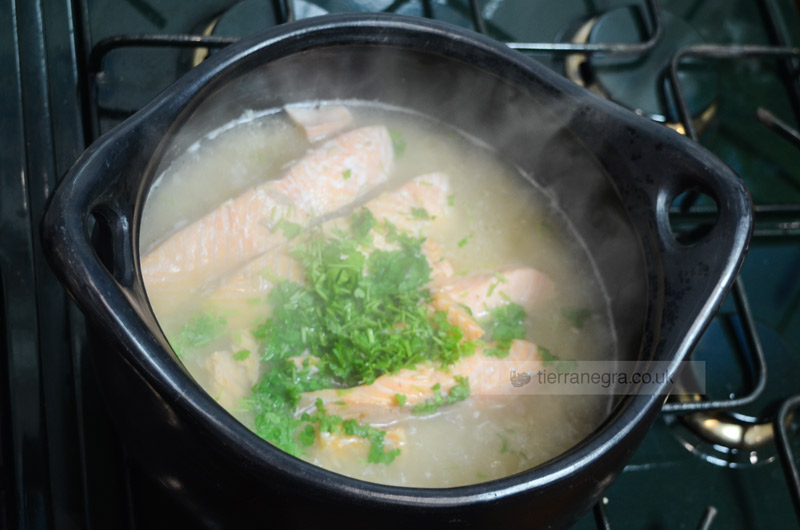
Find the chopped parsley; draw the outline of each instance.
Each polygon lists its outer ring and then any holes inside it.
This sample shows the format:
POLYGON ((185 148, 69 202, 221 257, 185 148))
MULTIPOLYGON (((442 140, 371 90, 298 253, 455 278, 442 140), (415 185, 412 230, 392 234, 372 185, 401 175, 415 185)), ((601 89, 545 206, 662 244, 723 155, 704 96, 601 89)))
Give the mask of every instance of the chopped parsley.
POLYGON ((396 130, 389 129, 389 133, 392 143, 394 151, 396 157, 400 157, 404 154, 406 147, 406 142, 403 137, 402 133, 396 130))
MULTIPOLYGON (((349 230, 332 230, 328 235, 319 227, 308 229, 290 253, 305 270, 304 285, 278 278, 267 297, 273 313, 252 332, 259 342, 261 359, 267 364, 264 377, 254 388, 249 403, 256 416, 254 429, 258 435, 293 455, 303 455, 305 447, 312 446, 319 432, 342 433, 367 439, 370 443, 368 462, 389 464, 401 451, 384 447, 386 431, 328 414, 320 399, 316 412, 296 417, 297 406, 303 393, 325 388, 338 388, 343 395, 351 387, 374 382, 377 377, 425 362, 435 362, 445 367, 474 352, 475 342, 464 341, 461 328, 447 322, 446 313, 429 311, 431 268, 421 249, 423 240, 401 232, 389 222, 379 223, 369 209, 363 208, 350 217, 349 230), (372 232, 381 234, 392 245, 390 250, 372 248, 372 232), (299 367, 289 358, 303 354, 314 358, 314 363, 305 362, 299 367)), ((430 413, 442 405, 461 401, 470 394, 467 378, 456 377, 457 383, 445 396, 437 385, 432 400, 413 408, 415 414, 430 413)), ((394 398, 400 407, 406 404, 406 395, 398 394, 394 398)))
POLYGON ((585 308, 565 307, 561 307, 561 314, 575 329, 581 329, 585 323, 591 316, 591 311, 585 308))
POLYGON ((426 209, 417 207, 412 207, 411 211, 411 215, 412 219, 419 220, 427 220, 431 219, 431 218, 426 209))
POLYGON ((360 241, 364 239, 375 226, 377 222, 371 211, 367 208, 364 208, 359 211, 351 215, 351 229, 356 239, 360 241))
POLYGON ((194 315, 187 323, 183 325, 176 338, 171 344, 178 357, 185 360, 195 351, 221 337, 226 332, 226 319, 222 316, 215 316, 205 312, 194 315))
POLYGON ((455 194, 451 194, 447 196, 447 200, 448 206, 453 207, 455 204, 455 194))
MULTIPOLYGON (((524 322, 526 318, 525 310, 519 305, 514 303, 510 303, 491 310, 491 319, 486 327, 488 335, 491 339, 496 342, 496 346, 484 349, 484 354, 501 358, 508 356, 509 349, 513 340, 518 339, 524 339, 526 331, 524 322)), ((494 286, 499 285, 494 282, 494 286)))
POLYGON ((461 239, 458 243, 458 247, 461 248, 462 248, 467 245, 468 241, 470 236, 468 235, 461 239))
POLYGON ((499 433, 495 433, 497 437, 501 440, 502 444, 500 451, 501 454, 505 454, 509 452, 510 448, 508 441, 506 437, 499 433))
POLYGON ((344 170, 342 174, 342 176, 344 180, 348 180, 352 175, 352 171, 349 167, 348 169, 344 170))
POLYGON ((294 239, 302 233, 304 229, 302 225, 288 221, 285 219, 281 219, 275 226, 275 230, 281 230, 286 238, 290 240, 294 239))
POLYGON ((390 223, 375 225, 374 217, 361 211, 351 217, 351 231, 362 238, 370 225, 385 232, 388 240, 400 247, 394 250, 375 250, 366 257, 355 241, 346 234, 329 236, 316 232, 305 238, 291 253, 306 271, 306 285, 285 281, 279 281, 267 297, 274 314, 255 330, 254 336, 264 343, 264 360, 281 359, 308 351, 319 360, 318 369, 344 387, 372 383, 378 376, 426 361, 439 361, 446 366, 475 350, 472 343, 462 343, 462 329, 447 322, 445 312, 431 314, 425 304, 432 297, 425 286, 430 280, 431 268, 421 250, 421 240, 401 233, 390 223))
POLYGON ((310 424, 306 424, 305 428, 298 434, 298 439, 303 446, 310 447, 314 443, 316 436, 316 432, 314 426, 310 424))
POLYGON ((250 350, 246 349, 241 349, 233 354, 233 359, 237 361, 241 361, 245 360, 249 357, 251 353, 250 350))
POLYGON ((412 413, 416 415, 427 415, 435 413, 441 406, 453 404, 465 400, 470 394, 470 385, 467 377, 461 376, 455 376, 456 383, 445 396, 441 391, 441 385, 437 383, 431 389, 434 395, 430 398, 412 408, 412 413))
POLYGON ((307 423, 297 436, 299 442, 307 447, 313 445, 317 431, 329 433, 342 433, 349 436, 355 436, 363 438, 370 442, 370 446, 368 454, 368 462, 390 464, 400 453, 400 448, 386 449, 384 444, 386 432, 368 425, 362 424, 354 419, 345 420, 335 415, 328 415, 323 405, 322 400, 318 398, 316 403, 317 411, 312 414, 304 413, 299 421, 307 423))
POLYGON ((577 364, 576 360, 562 360, 557 356, 551 353, 549 349, 538 345, 538 352, 543 362, 543 366, 556 366, 556 371, 564 373, 571 372, 576 368, 577 364))

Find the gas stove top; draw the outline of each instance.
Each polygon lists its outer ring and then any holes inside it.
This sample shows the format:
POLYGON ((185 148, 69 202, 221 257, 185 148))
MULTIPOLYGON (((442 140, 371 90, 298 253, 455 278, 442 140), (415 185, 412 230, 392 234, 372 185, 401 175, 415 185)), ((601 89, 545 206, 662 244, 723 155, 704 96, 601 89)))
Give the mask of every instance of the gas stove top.
MULTIPOLYGON (((753 196, 756 223, 751 248, 737 284, 691 357, 708 362, 708 396, 672 396, 649 436, 603 499, 575 528, 786 528, 800 521, 800 499, 797 460, 800 453, 800 421, 793 420, 800 405, 800 139, 800 3, 790 0, 378 0, 0 0, 0 115, 3 123, 0 150, 0 379, 0 523, 19 529, 101 528, 193 528, 196 519, 171 505, 136 467, 112 429, 87 360, 84 321, 43 262, 38 235, 39 214, 54 184, 90 142, 139 109, 160 91, 217 49, 246 35, 290 20, 336 12, 380 11, 432 18, 479 31, 528 55, 584 87, 693 138, 718 155, 740 175, 753 196)), ((671 206, 673 229, 690 241, 714 221, 715 204, 699 190, 679 197, 671 206)))

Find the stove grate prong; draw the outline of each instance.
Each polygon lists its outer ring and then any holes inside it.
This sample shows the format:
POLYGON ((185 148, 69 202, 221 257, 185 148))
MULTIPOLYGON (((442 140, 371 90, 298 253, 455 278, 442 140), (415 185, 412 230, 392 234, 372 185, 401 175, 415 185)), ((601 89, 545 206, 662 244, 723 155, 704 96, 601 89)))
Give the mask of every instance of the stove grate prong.
POLYGON ((621 56, 632 56, 645 54, 652 50, 661 39, 664 32, 658 0, 645 0, 646 10, 650 18, 653 29, 652 35, 645 41, 637 43, 594 43, 578 44, 574 43, 512 42, 506 42, 507 46, 518 51, 559 55, 579 54, 599 54, 621 56))
POLYGON ((771 111, 760 106, 757 110, 756 114, 759 120, 765 125, 785 139, 800 149, 800 132, 793 128, 773 114, 771 111))
POLYGON ((746 395, 738 398, 706 401, 695 401, 667 403, 662 407, 662 413, 682 413, 708 411, 728 410, 746 405, 755 401, 761 394, 766 386, 767 374, 766 359, 743 282, 742 278, 738 277, 734 283, 732 290, 737 311, 742 321, 743 329, 748 348, 754 354, 757 378, 754 388, 746 395))
POLYGON ((791 497, 793 501, 799 524, 800 524, 800 472, 798 472, 797 461, 793 451, 789 432, 789 428, 793 418, 792 417, 800 407, 800 395, 796 395, 785 400, 780 408, 777 416, 775 420, 775 429, 777 436, 778 447, 791 497))

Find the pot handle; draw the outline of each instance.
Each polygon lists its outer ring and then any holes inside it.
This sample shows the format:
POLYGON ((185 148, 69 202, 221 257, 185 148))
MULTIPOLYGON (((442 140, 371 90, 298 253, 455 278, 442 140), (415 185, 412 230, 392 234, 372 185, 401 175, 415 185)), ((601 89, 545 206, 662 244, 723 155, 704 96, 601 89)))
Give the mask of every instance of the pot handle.
POLYGON ((681 142, 679 154, 672 153, 674 168, 659 185, 655 194, 655 220, 663 275, 664 295, 663 336, 677 337, 677 360, 682 361, 687 357, 733 284, 742 264, 748 247, 753 226, 751 198, 740 178, 711 153, 693 142, 681 142), (698 227, 712 223, 709 229, 690 234, 688 239, 682 237, 673 229, 671 207, 676 198, 687 193, 699 192, 711 198, 716 206, 716 219, 713 212, 708 213, 698 227))
MULTIPOLYGON (((131 182, 140 183, 130 175, 141 175, 149 157, 143 155, 152 151, 130 144, 130 138, 136 137, 129 131, 114 131, 93 145, 79 158, 48 199, 41 223, 41 236, 47 260, 70 296, 93 323, 116 335, 123 334, 134 336, 155 323, 140 281, 136 281, 136 263, 134 233, 134 202, 138 191, 131 188, 131 182)), ((149 332, 153 340, 164 346, 163 340, 149 332)))

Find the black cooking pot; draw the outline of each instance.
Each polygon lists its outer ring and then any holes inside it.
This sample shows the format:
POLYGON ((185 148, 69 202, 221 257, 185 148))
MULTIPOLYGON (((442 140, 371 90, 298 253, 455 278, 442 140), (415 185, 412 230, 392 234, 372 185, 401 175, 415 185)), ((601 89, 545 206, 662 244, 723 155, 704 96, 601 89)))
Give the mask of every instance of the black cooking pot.
POLYGON ((52 268, 89 319, 93 363, 110 411, 129 450, 148 473, 206 526, 224 528, 330 526, 404 528, 421 523, 482 528, 566 526, 591 507, 624 465, 655 418, 669 389, 664 384, 657 393, 620 398, 610 417, 593 434, 564 455, 528 471, 492 482, 446 489, 388 487, 348 478, 300 461, 262 441, 227 413, 195 383, 174 355, 149 306, 140 274, 138 244, 141 209, 159 167, 211 130, 250 109, 277 108, 287 103, 320 99, 369 99, 416 111, 453 126, 491 146, 535 181, 583 242, 608 297, 609 316, 618 340, 617 358, 640 361, 645 370, 653 361, 668 361, 673 374, 707 325, 740 267, 751 229, 750 199, 736 176, 708 152, 674 132, 593 96, 505 46, 468 31, 422 19, 375 15, 328 16, 285 25, 229 47, 193 70, 138 113, 87 149, 56 190, 44 217, 42 237, 52 268), (670 229, 668 209, 674 197, 691 188, 711 196, 719 207, 716 223, 706 236, 691 244, 679 244, 670 229))

